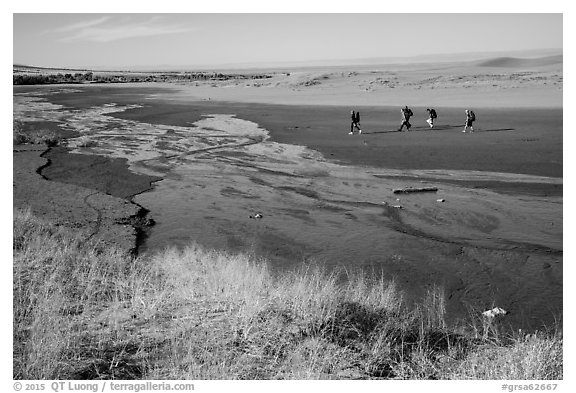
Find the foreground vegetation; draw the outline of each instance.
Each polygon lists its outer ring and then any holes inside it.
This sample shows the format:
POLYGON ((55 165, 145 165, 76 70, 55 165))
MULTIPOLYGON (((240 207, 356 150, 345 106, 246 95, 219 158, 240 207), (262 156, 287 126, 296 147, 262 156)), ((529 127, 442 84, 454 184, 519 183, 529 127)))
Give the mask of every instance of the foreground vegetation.
POLYGON ((455 379, 562 379, 562 334, 560 330, 526 336, 502 334, 493 325, 471 320, 467 328, 449 328, 444 321, 444 298, 441 289, 432 290, 419 306, 408 306, 393 282, 371 281, 361 275, 349 275, 345 281, 314 267, 277 278, 272 276, 264 263, 248 256, 209 251, 193 245, 181 251, 172 249, 147 258, 131 258, 107 247, 85 242, 82 235, 37 219, 28 212, 14 211, 13 338, 13 377, 19 379, 317 379, 342 378, 455 379))

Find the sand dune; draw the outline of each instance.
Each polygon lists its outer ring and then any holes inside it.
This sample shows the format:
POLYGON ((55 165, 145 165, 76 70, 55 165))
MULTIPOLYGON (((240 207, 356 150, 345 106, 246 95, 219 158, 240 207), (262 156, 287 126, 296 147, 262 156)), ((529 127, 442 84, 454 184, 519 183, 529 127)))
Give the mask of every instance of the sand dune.
POLYGON ((504 57, 500 57, 482 61, 477 64, 478 66, 485 67, 492 67, 515 68, 513 67, 522 68, 529 68, 545 66, 563 64, 563 55, 554 55, 556 56, 551 56, 536 58, 522 58, 504 57))
POLYGON ((340 67, 293 71, 288 73, 280 73, 264 80, 253 80, 179 84, 182 92, 177 95, 182 99, 227 101, 260 103, 314 105, 389 106, 484 107, 562 107, 563 75, 562 64, 553 59, 524 59, 515 61, 486 61, 482 67, 475 63, 440 63, 402 67, 401 65, 344 68, 340 67), (497 68, 496 64, 508 64, 497 68))

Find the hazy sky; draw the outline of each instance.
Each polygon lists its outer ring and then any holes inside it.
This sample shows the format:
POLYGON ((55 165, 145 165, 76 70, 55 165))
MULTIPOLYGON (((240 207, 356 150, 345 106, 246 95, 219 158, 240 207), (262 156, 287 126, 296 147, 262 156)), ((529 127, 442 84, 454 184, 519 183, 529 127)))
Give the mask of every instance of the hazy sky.
POLYGON ((13 14, 13 63, 50 67, 107 67, 205 65, 237 63, 280 62, 381 57, 399 57, 432 54, 562 48, 562 14, 375 14, 136 14, 17 14, 13 14))

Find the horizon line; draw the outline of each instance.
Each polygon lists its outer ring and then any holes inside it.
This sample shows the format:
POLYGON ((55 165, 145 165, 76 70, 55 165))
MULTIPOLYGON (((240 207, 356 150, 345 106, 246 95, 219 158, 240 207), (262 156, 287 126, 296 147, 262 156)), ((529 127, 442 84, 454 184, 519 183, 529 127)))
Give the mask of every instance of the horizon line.
MULTIPOLYGON (((473 59, 461 59, 468 56, 491 56, 509 54, 511 56, 497 56, 501 57, 515 57, 511 55, 520 53, 559 52, 554 55, 563 55, 563 48, 538 48, 522 50, 463 52, 425 54, 419 55, 401 56, 350 58, 279 61, 274 60, 266 61, 226 63, 186 64, 129 65, 107 66, 41 66, 18 63, 13 63, 13 67, 25 67, 50 70, 90 71, 111 72, 129 71, 136 72, 157 72, 168 71, 172 72, 189 70, 195 68, 204 69, 208 68, 219 69, 260 69, 276 67, 283 68, 317 67, 328 66, 354 66, 399 65, 408 60, 420 60, 413 63, 462 61, 468 61, 481 60, 481 58, 473 59)), ((553 55, 541 55, 540 57, 555 56, 553 55)))

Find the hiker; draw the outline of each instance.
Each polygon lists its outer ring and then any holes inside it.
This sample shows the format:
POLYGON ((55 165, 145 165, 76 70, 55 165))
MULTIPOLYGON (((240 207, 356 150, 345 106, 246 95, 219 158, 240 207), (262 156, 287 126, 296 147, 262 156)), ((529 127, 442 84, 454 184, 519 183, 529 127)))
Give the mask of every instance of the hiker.
POLYGON ((466 114, 466 120, 464 130, 461 132, 465 133, 468 127, 470 127, 470 132, 472 133, 474 132, 473 123, 476 120, 474 111, 472 110, 467 109, 465 110, 466 114))
POLYGON ((428 117, 427 122, 430 126, 430 128, 433 128, 434 124, 434 120, 437 118, 437 114, 434 108, 431 109, 426 109, 426 110, 428 113, 428 117))
POLYGON ((355 126, 359 133, 360 135, 362 132, 362 130, 360 128, 360 116, 359 112, 356 112, 352 110, 351 113, 351 130, 349 133, 351 136, 354 132, 354 128, 355 126))
POLYGON ((411 127, 411 125, 409 121, 410 117, 414 115, 413 114, 412 110, 408 108, 408 106, 406 106, 406 107, 401 109, 402 117, 402 122, 400 127, 397 131, 402 131, 404 125, 406 125, 407 131, 409 131, 411 127))

